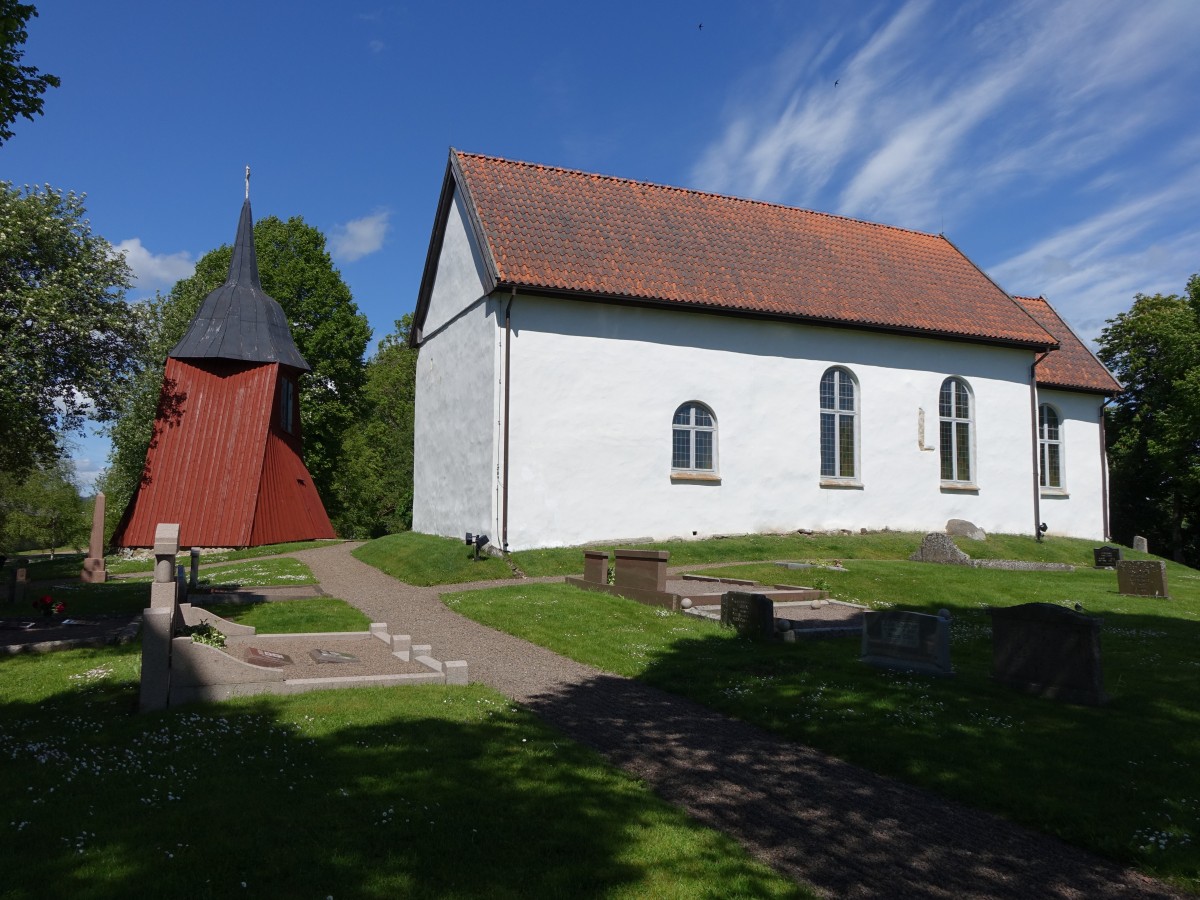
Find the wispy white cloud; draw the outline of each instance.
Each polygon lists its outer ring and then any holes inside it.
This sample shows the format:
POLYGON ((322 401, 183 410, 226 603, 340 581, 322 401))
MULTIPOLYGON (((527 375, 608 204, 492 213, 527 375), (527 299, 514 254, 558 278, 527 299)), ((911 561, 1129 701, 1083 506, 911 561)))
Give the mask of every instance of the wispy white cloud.
POLYGON ((134 275, 136 286, 143 290, 150 290, 172 286, 177 281, 191 276, 195 269, 195 259, 185 251, 168 254, 156 254, 144 247, 140 239, 135 237, 121 241, 113 247, 117 253, 123 254, 134 275))
POLYGON ((1095 214, 1046 235, 1021 252, 989 268, 993 277, 1010 292, 1021 294, 1044 294, 1084 337, 1094 339, 1107 319, 1129 307, 1134 293, 1182 293, 1187 277, 1200 268, 1196 247, 1200 245, 1200 218, 1188 214, 1200 204, 1200 167, 1196 167, 1162 188, 1110 205, 1095 214), (1162 220, 1189 222, 1180 230, 1163 230, 1162 220))
POLYGON ((390 225, 390 211, 381 210, 335 227, 331 237, 332 253, 334 257, 346 262, 353 262, 381 249, 390 225))
POLYGON ((368 47, 372 52, 377 54, 381 52, 385 49, 385 45, 383 41, 376 39, 374 39, 368 42, 368 47))
POLYGON ((809 207, 925 230, 983 235, 985 245, 963 247, 983 263, 989 252, 1002 261, 989 269, 1011 291, 1047 295, 1081 332, 1094 333, 1137 292, 1180 291, 1187 274, 1200 265, 1195 256, 1200 120, 1194 85, 1200 82, 1200 60, 1191 49, 1200 41, 1200 6, 1166 0, 1129 4, 1114 0, 1033 0, 1002 4, 910 0, 882 15, 807 17, 805 38, 755 72, 731 95, 723 128, 698 155, 690 180, 700 188, 809 207), (989 239, 1005 249, 987 250, 989 239))

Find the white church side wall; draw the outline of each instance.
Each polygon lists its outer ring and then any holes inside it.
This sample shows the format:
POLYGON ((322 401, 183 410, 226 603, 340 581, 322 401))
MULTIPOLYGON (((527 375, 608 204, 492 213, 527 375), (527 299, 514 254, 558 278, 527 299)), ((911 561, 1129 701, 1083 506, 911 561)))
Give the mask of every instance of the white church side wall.
POLYGON ((484 296, 484 266, 469 235, 460 197, 456 197, 447 222, 437 273, 423 330, 417 365, 415 416, 413 529, 420 532, 448 535, 488 529, 494 520, 496 387, 496 302, 484 296))
POLYGON ((1061 490, 1043 489, 1040 495, 1040 517, 1048 526, 1048 534, 1098 539, 1103 537, 1103 502, 1101 477, 1105 464, 1102 454, 1099 412, 1103 398, 1097 395, 1044 389, 1039 389, 1039 404, 1051 405, 1060 418, 1063 481, 1061 490))
MULTIPOLYGON (((992 532, 1033 533, 1034 519, 1029 377, 1032 351, 856 331, 518 295, 514 303, 510 419, 509 548, 514 549, 644 537, 660 539, 728 533, 843 528, 942 529, 949 518, 966 518, 992 532), (842 365, 858 383, 858 484, 822 486, 819 440, 819 384, 824 372, 842 365), (972 490, 950 489, 941 482, 939 456, 939 390, 947 376, 958 376, 970 387, 974 418, 972 490), (717 419, 716 482, 672 480, 672 419, 677 407, 693 400, 707 405, 717 419)), ((1060 533, 1100 536, 1097 453, 1074 444, 1089 441, 1082 423, 1070 418, 1068 456, 1071 497, 1051 526, 1060 533)), ((1063 394, 1064 415, 1083 415, 1069 394, 1063 394)))

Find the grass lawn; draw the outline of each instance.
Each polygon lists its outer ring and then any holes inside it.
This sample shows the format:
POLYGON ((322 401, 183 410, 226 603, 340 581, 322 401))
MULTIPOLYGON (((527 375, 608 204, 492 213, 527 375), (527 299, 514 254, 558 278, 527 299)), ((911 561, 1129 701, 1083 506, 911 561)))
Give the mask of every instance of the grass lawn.
MULTIPOLYGON (((284 557, 243 562, 203 569, 198 574, 198 586, 203 589, 226 589, 252 586, 259 587, 316 584, 316 580, 308 566, 296 559, 284 557)), ((153 575, 136 575, 126 581, 153 581, 153 575)))
MULTIPOLYGON (((410 532, 405 532, 375 539, 352 552, 355 557, 408 584, 421 586, 463 583, 474 581, 512 578, 513 574, 504 561, 490 556, 482 556, 478 562, 473 560, 474 550, 462 541, 410 532)), ((582 555, 579 554, 578 570, 582 572, 582 555)))
MULTIPOLYGON (((341 542, 337 540, 314 540, 312 541, 292 542, 216 552, 204 551, 201 555, 201 564, 208 564, 271 556, 322 547, 341 542)), ((118 555, 106 556, 106 569, 113 574, 125 574, 137 572, 152 572, 154 567, 154 559, 125 559, 118 555)), ((190 554, 185 551, 179 555, 178 562, 186 565, 190 564, 190 554)), ((35 574, 31 565, 31 577, 60 577, 35 574)), ((82 558, 72 574, 77 575, 82 558)))
POLYGON ((244 625, 254 626, 259 633, 279 633, 367 631, 371 620, 354 607, 340 599, 326 597, 246 604, 223 603, 219 604, 204 603, 202 598, 193 597, 202 608, 222 618, 244 625))
POLYGON ((337 898, 434 897, 803 897, 809 895, 748 858, 734 842, 698 824, 494 692, 479 686, 349 689, 286 697, 260 697, 135 715, 139 654, 133 646, 0 658, 0 801, 6 864, 1 895, 14 900, 51 896, 192 898, 246 896, 337 898))
POLYGON ((983 570, 853 557, 843 552, 850 572, 790 571, 769 564, 728 568, 722 573, 772 582, 825 582, 835 596, 880 608, 951 609, 954 677, 943 679, 877 670, 858 662, 858 638, 758 646, 715 624, 560 585, 520 585, 452 595, 447 601, 455 611, 611 672, 634 677, 853 762, 1036 827, 1200 894, 1200 572, 1168 564, 1172 601, 1118 596, 1115 573, 1081 568, 1072 573, 983 570), (1099 710, 1062 704, 1009 691, 991 683, 990 621, 984 608, 1029 602, 1081 603, 1089 614, 1101 615, 1105 684, 1112 701, 1099 710))

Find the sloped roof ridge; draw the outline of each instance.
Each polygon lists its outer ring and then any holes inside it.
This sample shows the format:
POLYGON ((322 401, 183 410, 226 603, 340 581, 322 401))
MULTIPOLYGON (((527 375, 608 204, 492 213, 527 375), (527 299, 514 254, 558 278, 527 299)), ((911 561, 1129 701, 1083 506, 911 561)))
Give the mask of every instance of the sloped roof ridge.
POLYGON ((832 219, 937 240, 946 240, 943 234, 927 232, 848 216, 758 199, 741 197, 709 191, 598 173, 592 173, 568 167, 556 166, 454 149, 453 152, 459 156, 547 171, 580 176, 591 179, 639 186, 738 203, 796 212, 827 219, 832 219))

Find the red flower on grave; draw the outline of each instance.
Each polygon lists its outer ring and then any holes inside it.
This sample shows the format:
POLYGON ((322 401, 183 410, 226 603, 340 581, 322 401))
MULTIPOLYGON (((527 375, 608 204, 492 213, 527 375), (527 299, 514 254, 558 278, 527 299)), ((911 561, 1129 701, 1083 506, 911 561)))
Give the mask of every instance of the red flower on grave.
POLYGON ((44 595, 34 601, 32 605, 35 609, 40 609, 45 616, 56 615, 60 615, 65 611, 66 607, 64 601, 55 601, 51 595, 44 595))

